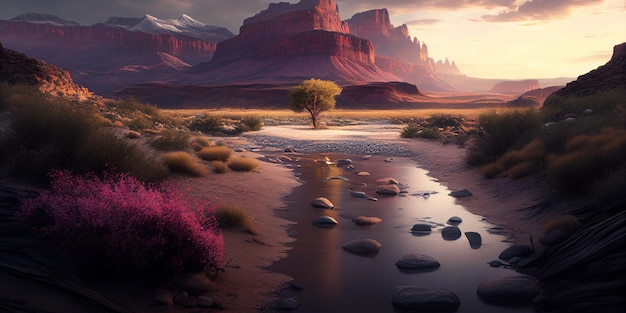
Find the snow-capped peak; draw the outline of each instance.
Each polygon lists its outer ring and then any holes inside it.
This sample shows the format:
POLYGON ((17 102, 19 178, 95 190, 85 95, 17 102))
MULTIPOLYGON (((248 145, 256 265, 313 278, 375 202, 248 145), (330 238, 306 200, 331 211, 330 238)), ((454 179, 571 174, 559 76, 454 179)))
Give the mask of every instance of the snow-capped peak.
POLYGON ((182 14, 178 19, 160 19, 150 15, 146 14, 144 18, 139 23, 128 29, 135 31, 139 31, 151 33, 166 34, 176 34, 183 35, 214 41, 220 41, 234 37, 232 33, 225 28, 205 24, 196 20, 185 14, 182 14))

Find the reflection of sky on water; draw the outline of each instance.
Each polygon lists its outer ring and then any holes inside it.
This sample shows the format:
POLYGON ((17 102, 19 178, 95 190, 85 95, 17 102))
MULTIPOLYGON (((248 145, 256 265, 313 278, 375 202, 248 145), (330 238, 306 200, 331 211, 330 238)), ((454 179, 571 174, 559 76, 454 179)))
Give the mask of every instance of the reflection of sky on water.
POLYGON ((386 163, 379 159, 365 160, 354 160, 356 170, 351 171, 341 168, 319 164, 303 164, 305 184, 293 191, 291 208, 283 217, 297 222, 293 229, 297 234, 293 247, 286 258, 276 263, 271 269, 286 274, 305 287, 303 291, 285 291, 281 296, 291 296, 303 303, 298 312, 394 312, 391 302, 391 292, 394 287, 402 285, 416 285, 453 290, 461 300, 461 306, 458 312, 532 312, 531 308, 506 308, 484 304, 476 295, 476 287, 480 282, 504 277, 519 276, 513 271, 501 268, 492 268, 486 263, 496 258, 509 244, 501 241, 507 238, 487 233, 487 229, 492 226, 484 222, 481 217, 467 211, 453 198, 448 196, 449 190, 427 176, 425 171, 416 167, 414 161, 398 158, 392 162, 386 163), (410 253, 425 254, 433 257, 441 263, 440 267, 433 271, 408 272, 399 270, 394 263, 402 256, 410 253), (470 231, 480 233, 483 243, 479 249, 472 249, 464 233, 458 240, 443 240, 441 231, 451 216, 461 217, 463 221, 458 226, 462 233, 470 231), (352 254, 341 249, 342 245, 352 239, 369 238, 379 241, 382 245, 380 252, 373 256, 364 256, 352 254), (406 192, 398 196, 383 196, 375 194, 377 186, 376 180, 385 177, 393 177, 406 187, 406 192), (328 215, 338 220, 340 225, 330 228, 318 228, 310 222, 320 215, 328 215), (358 226, 350 220, 358 215, 376 216, 384 220, 380 225, 358 226), (314 209, 310 205, 311 200, 320 196, 328 197, 335 205, 337 210, 314 209), (431 234, 418 236, 410 232, 412 225, 426 221, 435 225, 431 234), (378 201, 351 197, 349 187, 377 197, 378 201), (349 178, 349 182, 337 179, 325 179, 339 175, 349 178), (356 176, 357 171, 371 172, 371 176, 356 176), (420 195, 425 191, 437 192, 427 197, 420 195))

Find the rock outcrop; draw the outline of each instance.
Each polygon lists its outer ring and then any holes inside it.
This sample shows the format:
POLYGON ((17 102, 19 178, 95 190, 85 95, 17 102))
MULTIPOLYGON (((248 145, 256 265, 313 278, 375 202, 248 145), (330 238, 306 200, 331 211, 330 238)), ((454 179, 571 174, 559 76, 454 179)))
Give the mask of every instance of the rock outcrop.
POLYGON ((376 65, 384 71, 392 73, 407 82, 418 85, 422 89, 430 91, 451 91, 455 89, 437 77, 437 73, 452 75, 460 75, 460 71, 446 59, 447 66, 443 63, 439 67, 428 55, 428 49, 425 43, 421 43, 415 38, 411 39, 406 24, 396 27, 390 23, 388 11, 384 9, 376 9, 356 14, 347 20, 351 34, 370 40, 373 44, 376 55, 376 65))
POLYGON ((91 92, 85 88, 74 83, 69 73, 62 69, 9 49, 4 49, 0 42, 0 82, 6 82, 10 84, 23 84, 37 86, 42 92, 57 96, 61 96, 78 100, 84 100, 93 96, 91 92))
POLYGON ((262 81, 298 82, 312 77, 331 80, 344 85, 359 82, 400 80, 393 75, 380 70, 375 64, 374 48, 370 41, 350 34, 348 24, 340 19, 337 6, 334 0, 303 0, 296 4, 282 3, 273 3, 265 10, 245 20, 240 29, 240 34, 232 39, 220 42, 210 63, 197 67, 186 82, 199 83, 255 82, 262 81))
POLYGON ((527 92, 531 90, 539 89, 540 88, 538 80, 534 79, 528 79, 530 80, 505 81, 498 83, 494 85, 490 92, 499 93, 506 93, 521 94, 527 92))
POLYGON ((546 98, 556 91, 562 88, 564 86, 551 86, 549 87, 536 89, 526 92, 518 97, 517 99, 508 102, 508 104, 513 106, 520 107, 538 107, 542 106, 546 98))
POLYGON ((612 58, 606 64, 586 74, 580 76, 574 81, 569 83, 563 88, 553 94, 560 96, 584 96, 594 94, 601 91, 610 90, 617 88, 622 88, 626 90, 626 42, 614 46, 612 58))

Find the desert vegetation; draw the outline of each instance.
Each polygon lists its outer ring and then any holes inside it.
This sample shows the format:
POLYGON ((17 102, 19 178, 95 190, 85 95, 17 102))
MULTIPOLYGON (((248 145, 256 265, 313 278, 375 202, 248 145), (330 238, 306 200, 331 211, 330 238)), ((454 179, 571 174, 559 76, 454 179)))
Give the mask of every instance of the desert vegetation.
POLYGON ((561 193, 578 194, 589 191, 591 186, 605 179, 612 179, 613 173, 622 171, 626 164, 626 98, 624 89, 619 89, 582 97, 571 98, 554 96, 547 99, 542 110, 531 110, 511 111, 503 113, 487 113, 480 116, 478 131, 468 151, 467 164, 480 166, 484 176, 489 178, 498 175, 506 175, 515 179, 543 170, 561 193))
POLYGON ((167 170, 163 164, 144 152, 136 145, 117 137, 112 132, 104 131, 105 127, 110 126, 111 121, 106 122, 94 106, 77 103, 58 97, 53 97, 43 94, 33 87, 21 86, 10 86, 5 84, 0 86, 0 112, 2 110, 3 138, 0 142, 0 156, 4 175, 26 177, 43 181, 52 169, 69 169, 84 172, 93 171, 98 172, 103 170, 108 166, 114 166, 117 170, 130 173, 143 181, 156 181, 164 179, 167 175, 167 170))
POLYGON ((67 171, 52 171, 51 176, 52 181, 50 190, 42 192, 38 197, 26 201, 16 217, 36 234, 51 241, 64 254, 90 265, 89 271, 119 274, 144 275, 161 275, 214 268, 221 265, 222 259, 223 241, 217 227, 217 221, 210 215, 200 213, 215 210, 211 207, 198 207, 197 202, 193 207, 177 196, 177 191, 163 185, 148 187, 131 176, 109 173, 102 178, 92 175, 74 175, 67 171))
POLYGON ((242 208, 236 205, 224 205, 216 209, 214 215, 221 229, 236 229, 244 231, 253 234, 257 233, 255 222, 251 215, 242 208))
POLYGON ((301 84, 290 89, 289 93, 290 105, 290 109, 296 112, 302 112, 305 110, 310 113, 312 123, 314 128, 319 128, 319 117, 322 112, 332 110, 335 106, 336 102, 335 97, 339 95, 342 90, 338 85, 331 81, 327 81, 318 79, 310 79, 302 82, 301 84))

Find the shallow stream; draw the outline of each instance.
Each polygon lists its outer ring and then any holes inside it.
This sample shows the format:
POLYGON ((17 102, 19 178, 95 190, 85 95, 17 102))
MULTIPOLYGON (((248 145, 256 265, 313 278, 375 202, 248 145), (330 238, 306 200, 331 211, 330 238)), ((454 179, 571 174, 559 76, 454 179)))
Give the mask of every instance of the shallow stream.
MULTIPOLYGON (((396 312, 391 302, 393 287, 408 285, 448 289, 457 294, 461 302, 458 312, 504 313, 511 312, 533 312, 531 307, 503 307, 485 303, 476 295, 476 286, 484 281, 521 275, 510 269, 490 267, 487 263, 497 258, 500 252, 511 245, 505 236, 491 231, 496 226, 485 222, 482 217, 469 212, 449 195, 450 190, 427 175, 426 171, 417 167, 415 161, 408 158, 395 158, 388 162, 376 156, 368 160, 352 156, 354 169, 302 159, 301 168, 295 169, 305 183, 294 190, 288 200, 288 209, 277 212, 280 216, 297 223, 288 230, 295 239, 286 258, 275 263, 270 269, 293 277, 295 283, 304 289, 285 288, 277 296, 281 298, 291 297, 302 303, 296 312, 396 312), (433 257, 441 263, 440 267, 431 270, 409 271, 399 269, 394 265, 400 257, 412 253, 423 254, 433 257), (465 235, 453 240, 443 238, 441 231, 451 216, 461 217, 462 221, 458 226, 462 232, 478 232, 482 238, 481 247, 471 247, 465 235), (356 255, 342 249, 342 245, 353 239, 371 238, 383 244, 381 250, 373 256, 356 255), (376 180, 385 177, 394 178, 400 182, 404 193, 394 196, 384 196, 374 193, 379 185, 376 180), (351 219, 359 215, 380 217, 383 221, 379 225, 357 226, 351 219), (409 231, 415 223, 430 223, 435 225, 431 234, 417 236, 409 231), (329 228, 318 227, 311 222, 321 215, 334 217, 340 224, 329 228), (332 201, 336 208, 332 210, 311 207, 311 201, 318 197, 325 197, 332 201), (350 195, 350 187, 376 197, 378 201, 356 198, 350 195), (358 176, 357 172, 368 172, 370 176, 358 176)), ((350 157, 334 155, 332 159, 350 157)))

